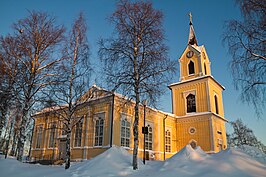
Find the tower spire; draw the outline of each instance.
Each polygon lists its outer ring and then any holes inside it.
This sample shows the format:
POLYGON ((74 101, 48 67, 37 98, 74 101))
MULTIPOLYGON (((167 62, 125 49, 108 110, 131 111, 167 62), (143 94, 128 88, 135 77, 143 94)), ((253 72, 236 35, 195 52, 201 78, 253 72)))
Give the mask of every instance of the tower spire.
POLYGON ((192 16, 191 12, 188 14, 190 18, 190 24, 189 22, 190 28, 188 42, 188 44, 193 45, 199 46, 198 45, 195 33, 193 26, 192 20, 192 16))

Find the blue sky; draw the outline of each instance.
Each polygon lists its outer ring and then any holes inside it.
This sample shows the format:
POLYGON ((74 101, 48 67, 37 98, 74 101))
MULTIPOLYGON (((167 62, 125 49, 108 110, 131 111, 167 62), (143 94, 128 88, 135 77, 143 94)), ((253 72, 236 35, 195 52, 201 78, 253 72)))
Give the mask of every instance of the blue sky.
MULTIPOLYGON (((257 137, 266 145, 266 140, 265 131, 266 123, 265 112, 263 120, 256 119, 253 107, 243 103, 239 98, 239 92, 234 89, 232 79, 228 65, 230 58, 226 48, 222 44, 222 35, 224 27, 224 21, 232 19, 240 19, 240 14, 239 9, 233 0, 167 0, 152 0, 154 8, 162 10, 164 14, 164 26, 166 38, 166 43, 169 48, 169 55, 172 60, 178 60, 186 46, 188 38, 189 26, 189 20, 188 13, 192 11, 193 19, 193 23, 199 45, 205 45, 209 57, 211 61, 212 74, 226 89, 223 93, 225 116, 230 122, 240 118, 252 129, 257 137)), ((12 32, 11 25, 19 19, 27 16, 29 10, 43 11, 55 16, 59 24, 62 23, 69 28, 80 11, 83 11, 88 25, 88 30, 87 34, 91 50, 91 59, 95 66, 96 72, 99 68, 97 52, 98 48, 97 42, 100 37, 106 38, 112 34, 113 26, 107 21, 107 17, 114 11, 116 1, 112 0, 0 0, 0 35, 5 35, 12 32)), ((166 88, 166 93, 161 99, 161 104, 157 107, 165 111, 171 112, 171 92, 166 88)), ((177 75, 173 77, 173 82, 179 81, 179 74, 177 71, 177 75)), ((99 83, 98 79, 92 82, 99 83)), ((227 126, 230 133, 231 128, 227 126)))

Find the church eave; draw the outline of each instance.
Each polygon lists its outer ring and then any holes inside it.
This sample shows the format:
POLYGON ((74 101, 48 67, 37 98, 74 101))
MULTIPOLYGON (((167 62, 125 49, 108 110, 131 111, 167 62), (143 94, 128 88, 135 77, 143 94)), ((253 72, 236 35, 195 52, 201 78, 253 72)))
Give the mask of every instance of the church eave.
POLYGON ((192 82, 198 80, 206 78, 210 78, 211 79, 216 83, 224 90, 225 90, 225 87, 221 85, 218 81, 215 80, 213 76, 208 75, 202 76, 187 80, 175 83, 170 84, 168 87, 171 91, 171 87, 178 85, 180 85, 186 83, 192 82))

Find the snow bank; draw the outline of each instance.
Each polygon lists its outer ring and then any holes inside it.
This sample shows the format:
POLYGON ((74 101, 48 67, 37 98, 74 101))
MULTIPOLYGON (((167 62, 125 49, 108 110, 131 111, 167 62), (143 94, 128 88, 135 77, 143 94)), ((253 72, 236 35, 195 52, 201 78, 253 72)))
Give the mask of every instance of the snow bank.
POLYGON ((170 177, 182 176, 183 177, 197 176, 216 177, 225 177, 223 176, 231 177, 242 176, 240 177, 259 176, 266 176, 266 165, 255 160, 245 153, 239 150, 234 148, 225 150, 220 152, 216 154, 208 155, 198 146, 195 150, 189 145, 187 145, 178 153, 173 156, 169 159, 162 163, 164 164, 156 168, 160 170, 158 170, 153 177, 165 176, 170 177))
POLYGON ((262 163, 266 164, 266 154, 264 153, 260 150, 255 147, 250 146, 246 145, 243 145, 236 148, 237 149, 238 149, 242 151, 250 156, 256 160, 262 163))
POLYGON ((22 163, 13 158, 4 159, 4 156, 3 156, 1 157, 0 158, 0 177, 47 177, 69 177, 71 176, 66 170, 65 171, 63 166, 45 166, 37 164, 34 164, 22 163))
MULTIPOLYGON (((79 176, 77 177, 98 176, 106 176, 107 173, 109 177, 110 176, 126 176, 133 173, 134 172, 132 168, 132 154, 131 154, 123 148, 115 146, 112 147, 101 154, 90 160, 88 160, 84 162, 73 165, 71 169, 73 177, 79 176)), ((140 168, 142 166, 142 162, 138 159, 138 164, 140 168)))
POLYGON ((198 148, 198 150, 194 150, 191 146, 191 145, 187 144, 189 145, 187 145, 176 154, 167 160, 167 161, 172 162, 170 161, 184 160, 188 160, 188 159, 197 161, 200 160, 204 160, 206 154, 205 152, 200 149, 202 148, 198 148))
POLYGON ((193 176, 196 177, 200 176, 209 177, 235 177, 239 176, 244 177, 261 177, 266 176, 266 164, 258 162, 252 157, 245 152, 247 152, 255 157, 265 157, 253 148, 247 147, 243 150, 232 148, 220 152, 216 154, 208 155, 198 146, 195 150, 189 145, 187 145, 178 153, 171 158, 165 161, 147 161, 147 165, 143 165, 141 160, 138 160, 139 170, 132 170, 132 155, 122 148, 120 147, 112 147, 100 155, 90 160, 83 162, 73 163, 69 170, 64 170, 64 166, 45 166, 21 163, 13 159, 0 159, 0 177, 78 177, 111 177, 109 176, 117 177, 121 176, 134 177, 142 177, 146 176, 159 177, 189 177, 193 176))

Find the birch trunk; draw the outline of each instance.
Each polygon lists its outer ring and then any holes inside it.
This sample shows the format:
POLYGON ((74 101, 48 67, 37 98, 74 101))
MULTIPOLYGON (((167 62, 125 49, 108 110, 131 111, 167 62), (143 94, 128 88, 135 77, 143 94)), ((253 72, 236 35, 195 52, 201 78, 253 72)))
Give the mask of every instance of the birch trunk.
POLYGON ((67 136, 66 143, 66 156, 65 165, 65 169, 68 169, 70 166, 70 162, 71 158, 70 160, 71 155, 70 146, 70 141, 71 133, 69 127, 68 128, 67 136))

